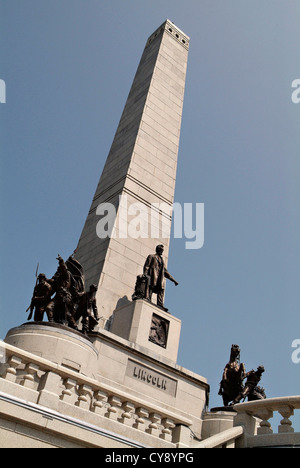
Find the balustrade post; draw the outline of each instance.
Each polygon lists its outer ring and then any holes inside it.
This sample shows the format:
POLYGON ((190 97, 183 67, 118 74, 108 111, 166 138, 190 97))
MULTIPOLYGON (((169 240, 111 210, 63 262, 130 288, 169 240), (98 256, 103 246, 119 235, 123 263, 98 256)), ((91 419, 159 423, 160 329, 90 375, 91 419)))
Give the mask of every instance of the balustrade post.
POLYGON ((133 426, 135 428, 142 431, 145 431, 145 427, 146 421, 149 417, 149 413, 146 409, 142 408, 138 408, 136 411, 136 413, 137 417, 133 426))
POLYGON ((149 426, 149 427, 146 432, 157 437, 159 437, 161 432, 159 425, 161 422, 161 417, 160 415, 156 413, 151 413, 150 416, 151 423, 149 426))
POLYGON ((94 393, 95 402, 94 400, 91 411, 102 416, 104 416, 107 410, 107 405, 108 397, 107 393, 99 390, 94 393))
POLYGON ((166 418, 162 420, 162 424, 164 428, 160 437, 161 438, 166 441, 172 442, 172 429, 176 428, 175 427, 175 424, 173 420, 169 418, 166 418))
POLYGON ((133 415, 135 411, 135 405, 130 402, 125 402, 122 407, 124 410, 124 411, 121 415, 121 417, 120 422, 126 425, 131 426, 133 425, 133 415))
POLYGON ((83 384, 79 386, 78 391, 79 395, 78 400, 75 404, 77 406, 83 409, 89 410, 91 405, 91 402, 93 394, 93 390, 91 386, 84 384, 83 384))
POLYGON ((23 379, 19 384, 27 388, 34 389, 35 385, 35 376, 39 369, 39 366, 36 365, 31 363, 27 363, 25 367, 25 373, 23 379))
POLYGON ((73 403, 74 404, 77 398, 75 391, 77 382, 73 379, 72 378, 68 378, 64 380, 64 388, 60 397, 60 400, 71 404, 73 403))
POLYGON ((22 359, 16 356, 11 356, 10 358, 9 356, 7 363, 7 367, 2 378, 13 383, 17 382, 16 381, 17 375, 17 370, 16 370, 22 363, 22 359))
POLYGON ((115 396, 111 396, 108 401, 108 402, 110 405, 110 407, 108 407, 106 416, 110 419, 113 420, 117 421, 118 417, 118 409, 122 406, 122 402, 121 399, 115 396))
POLYGON ((260 427, 258 428, 257 433, 258 435, 269 434, 273 434, 273 431, 270 423, 268 420, 273 417, 273 411, 272 411, 267 408, 261 408, 257 410, 255 410, 255 414, 258 418, 262 420, 260 423, 260 427))
POLYGON ((292 427, 292 423, 289 418, 294 415, 294 411, 292 407, 288 406, 282 406, 278 408, 278 412, 280 413, 283 418, 280 422, 280 424, 278 427, 278 432, 281 433, 292 433, 294 432, 294 428, 292 427))

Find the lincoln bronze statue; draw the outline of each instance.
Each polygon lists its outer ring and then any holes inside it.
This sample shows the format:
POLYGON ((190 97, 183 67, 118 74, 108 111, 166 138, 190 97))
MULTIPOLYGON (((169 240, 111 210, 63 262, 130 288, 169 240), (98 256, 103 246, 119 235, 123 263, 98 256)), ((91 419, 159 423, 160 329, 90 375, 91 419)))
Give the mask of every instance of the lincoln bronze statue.
POLYGON ((135 293, 133 295, 133 300, 140 299, 145 299, 151 302, 153 294, 157 294, 157 305, 161 308, 165 310, 164 303, 164 299, 166 284, 166 279, 168 279, 177 286, 179 284, 168 271, 165 265, 165 262, 163 258, 164 246, 159 244, 156 248, 156 253, 148 256, 144 265, 143 275, 138 276, 135 289, 135 293))

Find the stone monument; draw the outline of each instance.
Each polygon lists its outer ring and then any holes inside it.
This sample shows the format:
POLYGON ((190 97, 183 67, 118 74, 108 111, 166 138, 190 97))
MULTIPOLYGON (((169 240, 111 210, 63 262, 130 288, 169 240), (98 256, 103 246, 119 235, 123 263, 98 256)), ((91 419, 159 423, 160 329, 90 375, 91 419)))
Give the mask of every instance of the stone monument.
POLYGON ((299 445, 299 434, 294 435, 289 418, 299 406, 299 397, 266 400, 264 389, 258 386, 264 371, 264 366, 246 373, 245 366, 240 363, 240 346, 232 345, 230 359, 224 370, 219 391, 225 406, 207 411, 210 389, 206 379, 176 364, 182 322, 165 307, 165 279, 179 285, 167 268, 178 147, 189 42, 189 38, 168 19, 148 39, 105 166, 75 253, 66 260, 58 256, 58 267, 52 278, 37 273, 30 306, 29 321, 8 331, 5 340, 0 342, 0 447, 11 448, 96 448, 125 449, 146 448, 165 449, 167 457, 172 449, 185 449, 179 455, 190 455, 193 448, 275 446, 299 445), (275 407, 283 417, 278 436, 273 439, 269 421, 275 407), (140 217, 131 224, 130 216, 138 207, 140 217), (138 234, 132 227, 139 225, 138 234), (256 416, 261 421, 258 430, 256 416), (247 397, 248 403, 239 403, 247 397))
POLYGON ((167 266, 177 165, 177 160, 183 104, 189 45, 189 38, 168 19, 148 39, 140 62, 102 174, 74 256, 84 268, 87 284, 98 285, 97 298, 101 318, 100 326, 104 327, 114 310, 130 302, 136 277, 142 273, 146 257, 155 251, 156 246, 160 244, 164 245, 164 260, 167 266), (107 203, 115 205, 116 216, 112 221, 111 230, 115 235, 98 237, 96 233, 102 211, 107 203), (129 207, 134 207, 137 202, 145 221, 139 236, 134 238, 129 231, 130 218, 129 207))
POLYGON ((137 447, 188 448, 194 437, 201 437, 203 414, 208 403, 209 388, 206 379, 178 365, 177 360, 181 326, 181 321, 165 307, 165 279, 179 285, 167 268, 179 140, 189 44, 189 38, 168 19, 148 39, 76 250, 66 261, 58 255, 58 270, 50 280, 43 273, 38 276, 29 310, 33 321, 9 330, 3 345, 6 362, 0 368, 0 394, 10 395, 9 402, 18 407, 20 398, 24 402, 22 412, 7 410, 6 419, 22 426, 23 442, 37 440, 42 444, 52 446, 54 438, 58 446, 137 447), (139 235, 132 235, 130 214, 136 206, 142 214, 139 235), (56 425, 47 422, 47 431, 39 430, 46 420, 56 421, 56 425), (36 418, 36 414, 45 414, 45 420, 36 418), (138 277, 141 281, 140 287, 136 287, 138 277))

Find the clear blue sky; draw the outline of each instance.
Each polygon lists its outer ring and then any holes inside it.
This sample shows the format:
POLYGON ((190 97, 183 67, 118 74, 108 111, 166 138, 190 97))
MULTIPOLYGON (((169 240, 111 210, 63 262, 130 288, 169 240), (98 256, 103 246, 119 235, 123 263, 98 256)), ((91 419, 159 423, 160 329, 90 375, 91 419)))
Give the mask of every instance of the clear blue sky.
MULTIPOLYGON (((75 248, 147 38, 168 17, 191 38, 176 190, 176 202, 205 203, 205 244, 199 251, 185 250, 185 240, 171 240, 169 270, 180 283, 180 287, 167 289, 166 304, 172 313, 183 321, 178 364, 205 376, 211 386, 211 406, 222 405, 217 388, 233 342, 241 345, 241 357, 248 370, 261 364, 266 368, 262 383, 269 397, 300 394, 300 365, 291 362, 292 341, 300 338, 300 234, 300 104, 291 103, 292 81, 300 78, 299 46, 300 42, 300 1, 276 0, 150 0, 0 0, 0 78, 6 81, 8 102, 0 104, 1 194, 1 310, 0 337, 4 338, 8 329, 26 321, 25 311, 30 302, 38 261, 41 271, 52 277, 55 271, 57 254, 67 257, 75 248)), ((299 414, 293 418, 300 431, 299 414)))

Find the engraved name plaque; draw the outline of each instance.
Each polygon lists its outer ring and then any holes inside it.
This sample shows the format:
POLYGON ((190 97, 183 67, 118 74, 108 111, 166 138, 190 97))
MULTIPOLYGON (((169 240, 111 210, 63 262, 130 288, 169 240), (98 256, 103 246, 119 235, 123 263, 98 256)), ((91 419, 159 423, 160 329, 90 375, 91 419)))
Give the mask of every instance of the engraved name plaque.
POLYGON ((128 363, 126 371, 127 376, 163 392, 164 392, 171 396, 176 396, 177 385, 177 381, 165 375, 155 371, 152 369, 132 360, 128 360, 128 363))

